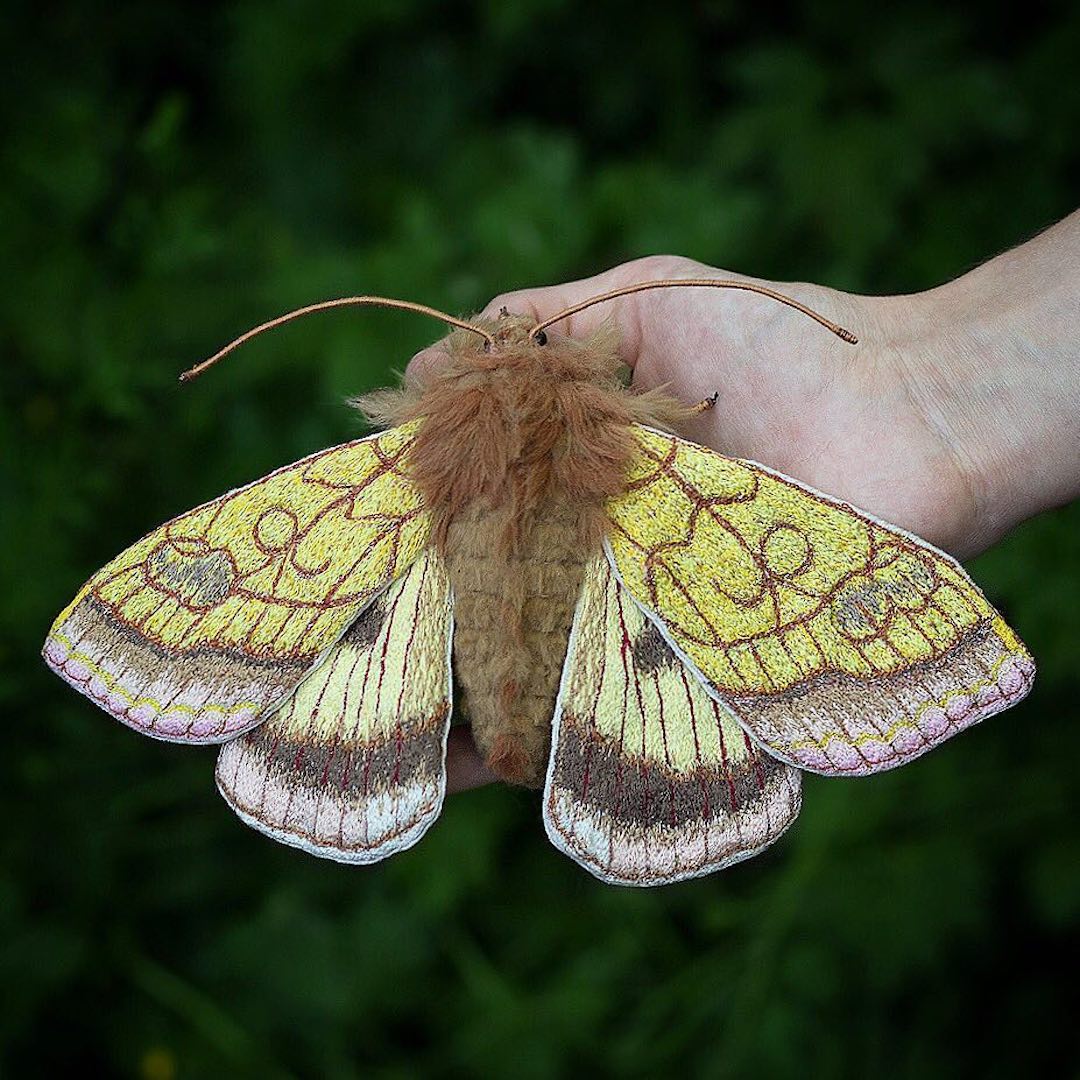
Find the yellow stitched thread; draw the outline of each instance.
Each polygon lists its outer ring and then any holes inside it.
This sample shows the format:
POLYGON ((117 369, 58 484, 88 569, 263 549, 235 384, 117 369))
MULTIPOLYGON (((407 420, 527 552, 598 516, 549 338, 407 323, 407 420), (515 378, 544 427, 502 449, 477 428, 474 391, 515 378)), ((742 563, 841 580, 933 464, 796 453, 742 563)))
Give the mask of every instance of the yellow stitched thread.
POLYGON ((420 420, 374 437, 323 451, 177 517, 135 543, 96 574, 58 620, 57 627, 89 593, 151 640, 172 647, 190 648, 209 642, 268 658, 301 652, 314 654, 337 639, 363 603, 402 572, 427 545, 430 523, 419 492, 408 476, 406 456, 420 420))
POLYGON ((924 701, 917 709, 913 720, 898 721, 886 734, 866 733, 853 738, 838 732, 829 733, 821 741, 806 739, 788 744, 787 752, 810 748, 824 749, 833 741, 856 747, 869 742, 891 742, 900 731, 907 729, 917 729, 917 722, 927 709, 934 707, 945 709, 949 702, 960 696, 970 696, 982 689, 994 685, 996 675, 1005 661, 1015 658, 1008 654, 999 658, 994 665, 989 679, 978 682, 967 688, 948 694, 939 701, 924 701))
POLYGON ((451 612, 450 585, 444 564, 433 550, 429 548, 368 612, 362 625, 373 633, 361 643, 347 635, 334 648, 325 662, 269 720, 271 730, 297 742, 332 744, 337 738, 370 745, 382 738, 391 738, 405 720, 409 731, 448 706, 447 691, 450 681, 448 646, 451 612))
POLYGON ((719 691, 766 693, 798 685, 814 674, 831 670, 864 677, 885 674, 947 651, 968 629, 994 613, 968 579, 942 554, 898 534, 847 507, 812 493, 796 483, 681 440, 637 427, 633 431, 639 447, 628 472, 628 490, 608 503, 610 549, 621 578, 633 596, 660 615, 672 637, 719 691))
POLYGON ((218 712, 227 715, 258 707, 258 703, 250 701, 237 704, 229 707, 211 704, 197 707, 183 704, 164 705, 152 698, 136 698, 124 689, 112 674, 91 660, 88 655, 74 650, 73 642, 64 635, 55 632, 50 637, 70 651, 63 661, 65 665, 70 659, 80 663, 104 682, 109 693, 114 693, 128 702, 128 708, 134 708, 150 704, 158 713, 162 713, 167 709, 171 712, 189 713, 195 715, 212 712, 218 712))
POLYGON ((81 587, 76 595, 73 599, 60 613, 56 618, 50 631, 49 636, 59 640, 61 636, 57 633, 56 628, 63 625, 79 604, 89 592, 91 587, 91 582, 87 582, 81 587))

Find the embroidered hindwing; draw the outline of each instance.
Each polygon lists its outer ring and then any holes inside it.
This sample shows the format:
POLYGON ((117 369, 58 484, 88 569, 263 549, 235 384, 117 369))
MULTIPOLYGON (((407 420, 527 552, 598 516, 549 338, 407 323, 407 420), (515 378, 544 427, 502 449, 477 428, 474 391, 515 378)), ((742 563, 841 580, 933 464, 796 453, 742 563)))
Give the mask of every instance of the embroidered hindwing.
POLYGON ((335 645, 325 663, 259 727, 222 747, 217 768, 218 789, 243 820, 275 839, 339 862, 372 863, 417 842, 437 816, 446 790, 445 751, 451 708, 450 648, 452 616, 449 580, 441 558, 430 548, 365 610, 335 645))
POLYGON ((709 695, 618 581, 603 555, 588 566, 572 629, 554 721, 552 749, 544 796, 543 814, 548 834, 556 846, 605 881, 631 885, 658 885, 704 874, 752 856, 774 841, 794 819, 800 808, 799 771, 759 751, 723 706, 709 695))

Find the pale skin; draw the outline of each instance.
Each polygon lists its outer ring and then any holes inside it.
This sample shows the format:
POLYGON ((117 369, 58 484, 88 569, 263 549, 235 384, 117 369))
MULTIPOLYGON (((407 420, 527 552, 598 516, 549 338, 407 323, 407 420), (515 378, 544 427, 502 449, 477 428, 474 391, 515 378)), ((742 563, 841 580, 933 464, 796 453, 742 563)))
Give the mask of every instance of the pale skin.
MULTIPOLYGON (((760 296, 727 290, 675 289, 642 293, 588 309, 548 329, 548 335, 588 336, 606 319, 614 319, 620 331, 622 356, 642 389, 661 385, 689 404, 719 393, 716 405, 689 421, 681 434, 726 454, 756 460, 916 534, 962 559, 985 550, 1023 520, 1080 497, 1080 210, 1031 240, 947 284, 904 296, 862 296, 812 284, 762 281, 855 332, 860 344, 847 344, 799 313, 760 296)), ((655 256, 620 265, 589 279, 506 294, 493 299, 483 313, 493 318, 502 307, 541 319, 588 297, 639 281, 663 278, 749 278, 677 256, 655 256)), ((448 789, 453 792, 493 782, 465 728, 454 728, 447 750, 448 789)), ((414 366, 440 362, 438 344, 414 357, 414 366)))

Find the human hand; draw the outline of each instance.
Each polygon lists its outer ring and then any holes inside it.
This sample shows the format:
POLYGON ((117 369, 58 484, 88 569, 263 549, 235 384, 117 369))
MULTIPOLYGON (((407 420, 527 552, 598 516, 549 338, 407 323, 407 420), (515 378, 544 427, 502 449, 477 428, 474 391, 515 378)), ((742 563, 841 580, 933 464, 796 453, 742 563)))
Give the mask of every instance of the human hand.
MULTIPOLYGON (((1009 482, 1028 449, 1063 437, 1062 424, 1047 412, 1047 395, 1061 406, 1059 388, 1070 386, 1066 370, 1048 385, 1027 385, 1020 375, 1028 358, 1020 337, 1003 326, 984 354, 978 348, 1000 311, 988 308, 973 322, 971 310, 991 301, 995 276, 972 280, 995 265, 991 263, 948 286, 911 296, 867 297, 803 283, 759 282, 794 298, 857 334, 860 343, 853 348, 789 308, 746 292, 694 289, 644 292, 589 309, 548 328, 548 333, 585 337, 610 317, 618 324, 623 358, 633 372, 633 384, 644 389, 661 385, 688 405, 719 392, 716 407, 690 420, 681 433, 724 454, 756 460, 916 534, 957 555, 966 557, 984 549, 1021 519, 1074 493, 1080 470, 1034 483, 1009 482)), ((492 317, 503 307, 541 319, 590 296, 641 281, 656 279, 740 277, 684 258, 659 256, 624 264, 587 280, 500 295, 484 309, 492 317)), ((465 728, 453 731, 448 758, 448 790, 460 790, 492 781, 465 728)), ((438 364, 442 354, 438 344, 417 355, 412 365, 438 364)))

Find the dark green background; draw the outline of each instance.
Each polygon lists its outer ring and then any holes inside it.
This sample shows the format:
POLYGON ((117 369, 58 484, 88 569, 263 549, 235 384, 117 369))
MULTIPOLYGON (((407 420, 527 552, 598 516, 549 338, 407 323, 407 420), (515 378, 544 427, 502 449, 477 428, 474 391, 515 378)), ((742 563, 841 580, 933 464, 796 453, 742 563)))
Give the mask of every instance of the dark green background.
POLYGON ((49 622, 93 569, 165 517, 360 429, 343 397, 383 382, 439 329, 421 318, 382 312, 334 313, 263 339, 183 391, 175 374, 250 324, 303 302, 365 290, 468 311, 504 289, 590 273, 631 256, 670 251, 753 274, 872 291, 918 290, 957 274, 1074 209, 1080 189, 1080 22, 1075 4, 1030 4, 1002 22, 919 3, 892 17, 853 3, 656 5, 647 15, 623 4, 231 2, 209 14, 183 3, 19 4, 5 8, 1 148, 0 699, 4 723, 0 868, 0 1042, 11 1076, 96 1068, 127 1077, 553 1075, 586 1070, 627 1075, 1041 1076, 1075 1056, 1075 966, 1080 889, 1076 762, 1080 506, 1028 523, 973 569, 1034 650, 1042 671, 1031 701, 900 772, 853 783, 807 777, 803 819, 768 855, 722 875, 654 892, 604 888, 546 844, 533 794, 492 789, 455 797, 421 846, 377 868, 342 868, 276 845, 240 825, 213 791, 213 752, 154 743, 118 726, 46 672, 37 654, 49 622))

